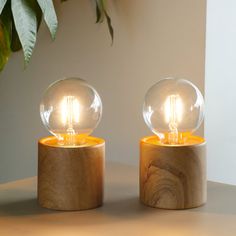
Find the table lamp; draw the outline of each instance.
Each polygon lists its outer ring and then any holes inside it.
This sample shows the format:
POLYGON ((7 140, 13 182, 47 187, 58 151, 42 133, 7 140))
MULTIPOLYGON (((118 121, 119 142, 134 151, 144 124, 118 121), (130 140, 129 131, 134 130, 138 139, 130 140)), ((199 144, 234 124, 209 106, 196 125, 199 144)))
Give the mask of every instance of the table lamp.
POLYGON ((143 138, 140 142, 140 201, 146 205, 153 207, 167 209, 183 209, 192 208, 200 206, 206 202, 206 156, 205 152, 206 144, 204 138, 193 135, 202 123, 204 115, 204 100, 202 95, 198 88, 189 81, 184 79, 168 78, 161 80, 155 84, 147 91, 143 107, 143 116, 146 124, 155 135, 143 138))
POLYGON ((46 137, 39 140, 38 145, 38 199, 39 205, 46 208, 58 210, 82 210, 94 208, 102 205, 103 199, 104 156, 105 143, 103 139, 89 136, 97 126, 101 118, 102 112, 102 102, 96 90, 85 81, 78 78, 67 78, 56 82, 50 85, 44 94, 40 106, 40 113, 43 124, 53 136, 46 137))

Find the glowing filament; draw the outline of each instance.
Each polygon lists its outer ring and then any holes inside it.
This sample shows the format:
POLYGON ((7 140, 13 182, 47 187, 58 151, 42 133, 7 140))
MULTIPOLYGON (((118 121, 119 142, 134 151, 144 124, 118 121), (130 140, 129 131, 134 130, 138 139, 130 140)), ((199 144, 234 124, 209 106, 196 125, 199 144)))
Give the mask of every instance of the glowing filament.
POLYGON ((79 101, 73 96, 65 96, 62 101, 61 104, 60 111, 61 109, 61 120, 63 124, 63 125, 67 126, 67 134, 75 134, 74 128, 74 124, 79 123, 80 117, 80 111, 81 109, 79 101))
POLYGON ((168 142, 171 144, 176 144, 179 142, 178 137, 178 123, 181 122, 183 113, 183 104, 181 99, 179 95, 171 95, 169 96, 168 96, 165 102, 164 108, 165 110, 165 117, 166 123, 168 123, 170 131, 168 139, 168 142))

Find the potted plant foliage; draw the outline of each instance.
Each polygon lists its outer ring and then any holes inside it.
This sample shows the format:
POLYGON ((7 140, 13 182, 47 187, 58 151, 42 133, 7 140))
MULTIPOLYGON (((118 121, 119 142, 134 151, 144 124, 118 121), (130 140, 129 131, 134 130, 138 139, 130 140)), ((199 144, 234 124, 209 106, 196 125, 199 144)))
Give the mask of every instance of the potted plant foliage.
MULTIPOLYGON (((35 45, 37 37, 37 32, 40 26, 43 17, 46 24, 49 29, 52 39, 54 39, 57 31, 58 22, 53 2, 53 0, 0 0, 0 71, 3 69, 9 58, 12 52, 20 51, 19 50, 23 49, 25 65, 28 64, 33 52, 35 45)), ((111 20, 107 12, 105 5, 104 0, 92 0, 95 2, 96 14, 97 18, 95 23, 101 23, 105 19, 107 23, 110 35, 113 41, 113 29, 111 24, 111 20)), ((60 0, 63 2, 67 0, 60 0)))

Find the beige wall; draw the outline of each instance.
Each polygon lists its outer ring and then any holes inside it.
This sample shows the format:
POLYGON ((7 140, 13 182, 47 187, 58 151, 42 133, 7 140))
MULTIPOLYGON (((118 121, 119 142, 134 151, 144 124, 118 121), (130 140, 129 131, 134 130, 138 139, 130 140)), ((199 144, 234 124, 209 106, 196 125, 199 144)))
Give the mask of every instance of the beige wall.
POLYGON ((36 174, 37 160, 37 139, 48 134, 41 122, 39 115, 39 105, 41 94, 51 82, 66 76, 78 76, 85 79, 95 87, 102 97, 104 108, 103 118, 94 135, 101 136, 107 140, 107 160, 112 160, 138 164, 138 147, 139 138, 150 133, 142 118, 142 105, 144 94, 149 87, 160 79, 169 76, 176 76, 188 78, 196 84, 203 92, 204 80, 205 0, 110 0, 109 12, 112 17, 115 33, 114 45, 110 47, 110 39, 105 25, 94 25, 95 17, 91 2, 86 0, 70 0, 63 4, 58 4, 58 12, 60 25, 56 41, 52 43, 45 25, 40 29, 37 46, 28 69, 23 70, 22 57, 21 53, 13 55, 9 63, 0 77, 0 148, 1 152, 0 163, 0 181, 6 181, 36 174))

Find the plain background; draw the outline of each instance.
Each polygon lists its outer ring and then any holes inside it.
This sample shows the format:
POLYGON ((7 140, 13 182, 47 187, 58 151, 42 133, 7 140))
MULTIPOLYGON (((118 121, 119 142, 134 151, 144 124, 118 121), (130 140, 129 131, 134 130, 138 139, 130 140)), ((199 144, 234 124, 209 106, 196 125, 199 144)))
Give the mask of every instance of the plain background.
MULTIPOLYGON (((36 48, 29 66, 24 71, 22 53, 13 54, 8 64, 0 77, 0 148, 1 152, 0 161, 0 181, 3 182, 19 178, 36 175, 37 165, 37 140, 48 134, 41 122, 39 114, 39 105, 42 94, 49 84, 64 77, 77 76, 85 79, 96 88, 102 98, 104 110, 102 121, 93 135, 100 136, 106 139, 106 159, 131 164, 138 165, 139 155, 139 138, 151 134, 144 122, 142 116, 142 105, 144 96, 148 88, 162 78, 173 76, 187 78, 197 85, 203 94, 204 90, 205 24, 206 5, 205 0, 146 0, 129 0, 109 1, 109 11, 115 31, 115 39, 112 47, 106 24, 95 25, 95 10, 92 1, 82 0, 70 0, 65 3, 56 5, 59 21, 59 28, 55 42, 52 43, 47 29, 44 24, 40 29, 36 48)), ((201 127, 200 134, 204 133, 201 127)))
POLYGON ((236 101, 236 79, 235 75, 236 63, 236 13, 235 15, 236 4, 236 0, 208 0, 208 6, 206 48, 206 104, 207 108, 206 113, 205 128, 205 132, 208 144, 208 174, 209 178, 221 182, 233 184, 236 184, 236 158, 234 149, 236 141, 235 125, 236 117, 236 111, 235 107, 236 101))

